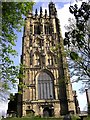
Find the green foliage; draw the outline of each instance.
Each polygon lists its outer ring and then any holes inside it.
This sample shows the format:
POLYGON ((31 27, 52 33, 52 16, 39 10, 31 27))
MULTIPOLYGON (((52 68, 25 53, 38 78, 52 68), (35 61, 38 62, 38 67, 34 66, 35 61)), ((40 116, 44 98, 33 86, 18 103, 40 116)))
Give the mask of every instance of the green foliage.
MULTIPOLYGON (((81 6, 80 7, 79 9, 78 4, 78 3, 73 6, 71 6, 69 7, 70 13, 74 15, 75 19, 76 20, 72 19, 69 19, 69 24, 70 22, 69 26, 65 27, 67 28, 67 32, 65 34, 64 45, 67 46, 67 50, 69 49, 68 55, 70 59, 71 63, 70 61, 69 67, 73 70, 71 74, 79 77, 78 78, 76 81, 82 80, 83 84, 84 82, 84 87, 89 87, 90 85, 90 73, 89 75, 90 71, 90 18, 89 20, 90 16, 90 2, 82 2, 81 6)), ((84 90, 83 87, 82 90, 84 90)))
POLYGON ((88 115, 90 118, 90 103, 88 103, 88 115))
POLYGON ((10 100, 13 101, 14 101, 15 97, 16 96, 11 93, 10 96, 10 100))
POLYGON ((13 0, 11 1, 13 2, 9 2, 5 0, 5 1, 2 2, 2 17, 1 15, 2 23, 2 35, 0 37, 0 64, 1 68, 0 73, 0 82, 2 83, 2 87, 1 85, 0 90, 5 89, 12 89, 10 88, 15 87, 15 83, 17 82, 17 78, 21 77, 23 76, 19 74, 19 71, 21 67, 17 66, 15 66, 15 61, 14 63, 13 58, 17 56, 17 51, 12 48, 16 45, 16 42, 17 36, 16 32, 20 32, 22 28, 22 27, 24 24, 24 19, 27 15, 29 10, 32 10, 32 5, 33 7, 34 2, 16 2, 13 0))
POLYGON ((72 52, 71 50, 70 56, 72 60, 77 60, 78 58, 78 54, 76 52, 72 52))
POLYGON ((83 119, 85 120, 90 120, 90 116, 88 116, 83 119))
MULTIPOLYGON (((24 117, 20 118, 11 118, 1 119, 4 120, 63 120, 63 117, 57 118, 52 117, 46 118, 34 117, 24 117)), ((73 114, 72 119, 73 120, 79 120, 81 119, 77 116, 74 116, 73 114)), ((88 118, 84 118, 84 120, 90 120, 90 117, 86 117, 88 118)))
POLYGON ((77 115, 71 115, 72 120, 80 120, 80 117, 77 115))
POLYGON ((9 42, 13 45, 15 45, 14 39, 15 41, 16 37, 14 30, 19 31, 21 31, 22 26, 24 25, 24 21, 23 17, 26 16, 27 16, 29 10, 32 9, 33 2, 2 2, 2 36, 9 42))
POLYGON ((24 118, 11 118, 1 119, 4 120, 64 120, 61 118, 51 118, 53 117, 49 118, 45 118, 33 117, 26 117, 24 118))

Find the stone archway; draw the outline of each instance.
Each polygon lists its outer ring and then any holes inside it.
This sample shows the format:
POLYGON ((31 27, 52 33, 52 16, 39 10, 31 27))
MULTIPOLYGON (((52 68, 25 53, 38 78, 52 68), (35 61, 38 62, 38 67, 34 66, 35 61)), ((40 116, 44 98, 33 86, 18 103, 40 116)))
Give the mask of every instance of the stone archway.
POLYGON ((26 115, 29 117, 34 116, 35 112, 31 109, 30 110, 26 110, 26 115))
POLYGON ((43 113, 43 117, 49 117, 49 113, 50 115, 49 111, 50 113, 49 108, 50 107, 45 107, 47 108, 44 108, 43 113))
POLYGON ((50 107, 45 107, 43 110, 43 117, 52 117, 53 115, 54 110, 49 108, 50 107))

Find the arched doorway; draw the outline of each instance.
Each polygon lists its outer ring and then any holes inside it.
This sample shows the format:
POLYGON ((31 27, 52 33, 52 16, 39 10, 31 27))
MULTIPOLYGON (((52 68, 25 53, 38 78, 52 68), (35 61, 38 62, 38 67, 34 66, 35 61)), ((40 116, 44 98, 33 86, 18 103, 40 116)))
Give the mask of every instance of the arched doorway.
POLYGON ((49 108, 47 106, 45 109, 44 107, 43 113, 43 117, 49 117, 50 116, 49 113, 49 108))
POLYGON ((31 109, 30 110, 26 110, 26 115, 29 117, 34 116, 35 112, 31 109))
POLYGON ((43 117, 52 117, 54 114, 54 109, 53 109, 49 107, 45 107, 43 110, 43 117))

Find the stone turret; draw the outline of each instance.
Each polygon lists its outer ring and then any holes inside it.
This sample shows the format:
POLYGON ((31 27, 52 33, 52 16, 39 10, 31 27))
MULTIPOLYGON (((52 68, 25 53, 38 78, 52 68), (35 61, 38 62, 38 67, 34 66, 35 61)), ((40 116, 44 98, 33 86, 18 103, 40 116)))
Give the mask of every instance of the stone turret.
POLYGON ((56 17, 57 16, 57 12, 55 6, 56 5, 52 2, 50 2, 49 5, 49 16, 52 17, 56 17))

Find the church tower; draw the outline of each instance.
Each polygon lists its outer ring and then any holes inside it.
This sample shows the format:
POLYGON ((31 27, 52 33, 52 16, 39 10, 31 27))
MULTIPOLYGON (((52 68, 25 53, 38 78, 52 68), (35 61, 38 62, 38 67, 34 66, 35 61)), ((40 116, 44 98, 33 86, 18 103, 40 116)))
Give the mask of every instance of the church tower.
POLYGON ((19 111, 19 115, 24 116, 32 114, 44 116, 54 116, 59 117, 60 115, 64 115, 68 113, 68 112, 72 112, 75 113, 75 106, 73 97, 72 88, 70 81, 70 78, 68 72, 67 64, 64 52, 63 39, 62 39, 60 27, 59 20, 57 17, 57 11, 53 2, 49 2, 49 15, 47 14, 47 10, 45 10, 45 14, 43 15, 42 7, 40 7, 40 12, 39 16, 36 8, 35 15, 34 15, 30 12, 29 11, 27 18, 25 19, 24 36, 23 34, 22 51, 21 62, 24 66, 24 68, 23 73, 25 77, 19 82, 24 82, 22 83, 28 87, 22 88, 22 92, 21 101, 19 98, 19 103, 20 103, 18 107, 21 111, 19 111))

